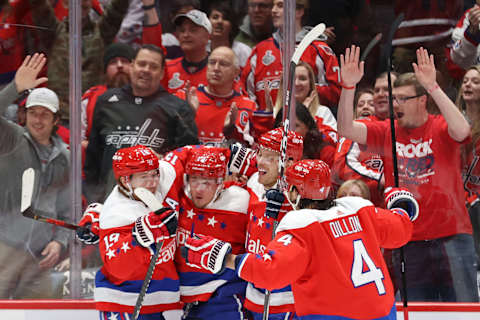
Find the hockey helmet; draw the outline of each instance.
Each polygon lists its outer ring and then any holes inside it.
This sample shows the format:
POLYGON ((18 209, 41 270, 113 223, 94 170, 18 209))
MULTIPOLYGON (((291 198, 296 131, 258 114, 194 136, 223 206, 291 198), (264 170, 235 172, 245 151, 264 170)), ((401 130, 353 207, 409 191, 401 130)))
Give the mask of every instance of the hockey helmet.
POLYGON ((331 186, 330 173, 330 168, 326 163, 320 160, 304 159, 293 164, 293 165, 286 169, 286 179, 288 186, 295 186, 301 197, 314 200, 323 200, 327 198, 329 194, 331 186))
POLYGON ((129 176, 133 174, 133 173, 142 172, 158 169, 159 165, 158 159, 151 149, 148 147, 140 145, 130 147, 117 150, 112 159, 112 163, 114 175, 117 180, 122 176, 129 176))
MULTIPOLYGON (((276 152, 280 152, 283 135, 284 131, 283 128, 276 128, 261 135, 258 141, 260 147, 276 152)), ((287 158, 291 158, 295 161, 301 160, 303 153, 303 137, 297 133, 293 131, 289 130, 287 140, 287 148, 286 152, 287 158)))
POLYGON ((192 152, 186 164, 185 173, 190 176, 191 175, 200 176, 206 178, 224 178, 226 171, 228 161, 227 157, 229 150, 224 148, 210 147, 203 147, 192 152))

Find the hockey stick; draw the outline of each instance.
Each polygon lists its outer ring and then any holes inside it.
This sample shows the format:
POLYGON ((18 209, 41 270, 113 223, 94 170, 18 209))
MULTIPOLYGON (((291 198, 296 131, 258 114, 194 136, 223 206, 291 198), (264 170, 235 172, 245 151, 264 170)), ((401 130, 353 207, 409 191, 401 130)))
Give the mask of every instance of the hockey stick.
POLYGON ((382 38, 382 33, 378 33, 372 38, 363 52, 361 56, 360 61, 365 61, 365 60, 371 51, 379 42, 382 38))
POLYGON ((81 227, 77 225, 68 223, 64 221, 52 218, 46 216, 46 213, 39 211, 34 211, 31 206, 32 199, 35 180, 35 173, 33 168, 29 168, 24 171, 22 178, 22 184, 21 207, 21 212, 24 217, 56 225, 73 230, 76 230, 81 227))
MULTIPOLYGON (((138 297, 136 303, 133 314, 133 320, 137 320, 141 309, 146 292, 148 288, 154 272, 156 266, 156 262, 159 256, 163 245, 163 241, 157 244, 155 253, 152 256, 147 271, 146 276, 144 280, 138 297)), ((144 188, 136 188, 134 191, 135 196, 139 199, 153 212, 157 211, 163 207, 161 201, 156 198, 150 191, 144 188)))
MULTIPOLYGON (((322 22, 308 32, 301 41, 295 50, 292 56, 289 67, 290 69, 289 77, 285 95, 285 104, 284 114, 289 115, 291 106, 292 95, 291 94, 295 78, 295 71, 296 67, 299 62, 301 57, 309 45, 314 41, 322 34, 324 33, 326 26, 322 22)), ((289 123, 289 119, 288 116, 284 119, 284 130, 280 148, 279 169, 279 173, 277 183, 281 191, 285 188, 284 173, 287 159, 286 158, 286 152, 288 139, 289 123)), ((263 320, 268 319, 269 313, 270 297, 271 293, 270 290, 265 290, 263 320)), ((273 224, 272 239, 275 237, 276 229, 278 225, 278 221, 274 220, 273 224)))
MULTIPOLYGON (((394 181, 395 187, 399 187, 399 178, 396 145, 396 136, 394 122, 393 97, 392 92, 392 83, 391 79, 392 63, 392 43, 394 35, 400 24, 404 18, 404 14, 400 13, 394 21, 389 32, 386 45, 387 63, 387 75, 389 99, 389 115, 391 132, 392 152, 392 156, 394 176, 394 181)), ((403 290, 402 295, 404 320, 409 320, 408 307, 407 282, 406 279, 406 265, 405 260, 404 249, 402 246, 400 249, 401 278, 403 290)))

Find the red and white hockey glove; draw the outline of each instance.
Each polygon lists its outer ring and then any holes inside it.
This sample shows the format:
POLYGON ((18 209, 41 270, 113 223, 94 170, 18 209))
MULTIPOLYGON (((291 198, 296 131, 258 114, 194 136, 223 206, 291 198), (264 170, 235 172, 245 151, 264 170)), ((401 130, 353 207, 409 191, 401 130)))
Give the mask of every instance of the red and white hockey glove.
POLYGON ((99 203, 91 203, 86 209, 83 214, 82 218, 78 224, 81 227, 76 230, 77 237, 83 244, 97 244, 99 241, 99 216, 102 209, 103 205, 99 203))
POLYGON ((241 143, 235 143, 230 145, 230 149, 231 153, 229 162, 228 167, 229 172, 234 173, 238 173, 242 175, 250 176, 252 174, 256 171, 256 155, 254 150, 249 148, 244 147, 241 143))
POLYGON ((419 214, 419 208, 418 203, 415 199, 412 193, 405 188, 395 188, 389 187, 385 189, 384 194, 385 198, 385 202, 387 209, 391 209, 398 208, 405 210, 409 217, 411 221, 415 221, 419 214))
POLYGON ((184 246, 181 247, 181 254, 185 259, 188 266, 206 270, 214 274, 222 273, 224 271, 225 267, 226 258, 232 249, 231 245, 227 242, 208 236, 195 236, 193 237, 188 237, 184 246))
POLYGON ((165 240, 169 238, 175 237, 178 221, 175 211, 169 208, 164 207, 156 211, 140 217, 135 222, 134 227, 132 232, 135 236, 139 244, 144 247, 148 247, 155 243, 165 240))

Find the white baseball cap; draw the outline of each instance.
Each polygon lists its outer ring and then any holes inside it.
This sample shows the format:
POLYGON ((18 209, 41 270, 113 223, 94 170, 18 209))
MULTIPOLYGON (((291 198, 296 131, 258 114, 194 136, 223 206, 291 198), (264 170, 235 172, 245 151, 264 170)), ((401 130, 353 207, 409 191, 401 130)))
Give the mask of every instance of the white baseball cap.
POLYGON ((46 108, 56 114, 59 110, 59 101, 58 97, 55 92, 47 88, 35 88, 28 96, 26 102, 26 108, 37 106, 41 106, 46 108))
POLYGON ((205 28, 208 32, 210 35, 212 32, 212 26, 210 21, 205 13, 201 11, 196 9, 193 9, 188 12, 184 14, 180 14, 176 16, 175 17, 173 21, 174 21, 175 25, 179 25, 179 20, 182 16, 187 18, 197 25, 205 28))

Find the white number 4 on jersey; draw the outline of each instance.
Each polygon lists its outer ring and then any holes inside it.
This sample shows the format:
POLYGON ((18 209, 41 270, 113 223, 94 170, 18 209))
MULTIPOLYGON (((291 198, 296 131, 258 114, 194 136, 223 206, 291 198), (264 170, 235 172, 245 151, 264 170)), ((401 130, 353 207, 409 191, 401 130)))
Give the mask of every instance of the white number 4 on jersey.
POLYGON ((353 242, 354 252, 353 263, 351 275, 351 279, 355 287, 359 287, 373 282, 376 285, 379 296, 385 294, 385 288, 383 282, 384 276, 380 268, 377 268, 373 261, 368 254, 362 240, 356 240, 353 242), (364 262, 367 267, 368 271, 364 272, 363 270, 364 262))
POLYGON ((291 243, 292 237, 293 236, 289 234, 285 234, 287 235, 284 235, 277 240, 277 242, 281 242, 282 243, 286 246, 287 246, 291 243))

